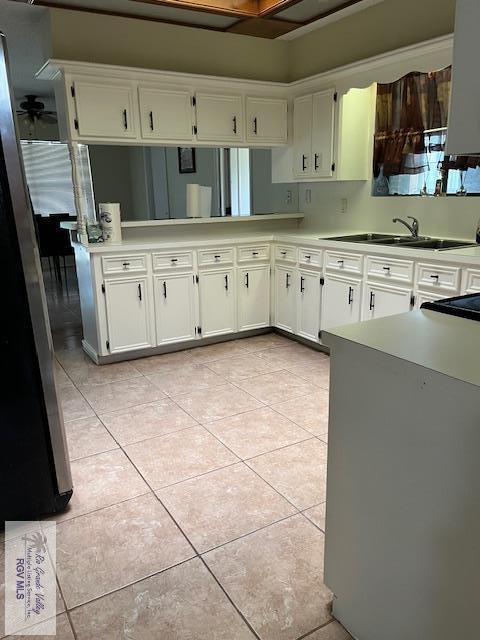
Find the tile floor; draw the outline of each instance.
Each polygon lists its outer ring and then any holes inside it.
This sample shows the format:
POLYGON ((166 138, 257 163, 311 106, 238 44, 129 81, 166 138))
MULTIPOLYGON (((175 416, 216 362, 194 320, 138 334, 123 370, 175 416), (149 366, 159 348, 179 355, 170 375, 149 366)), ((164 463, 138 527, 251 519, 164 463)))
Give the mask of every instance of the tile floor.
POLYGON ((97 367, 82 352, 78 294, 71 282, 68 298, 50 282, 48 293, 57 361, 57 376, 60 389, 75 488, 69 509, 57 517, 57 559, 60 596, 58 640, 128 639, 191 640, 346 640, 351 637, 330 615, 332 594, 323 584, 329 357, 273 333, 134 361, 97 367))

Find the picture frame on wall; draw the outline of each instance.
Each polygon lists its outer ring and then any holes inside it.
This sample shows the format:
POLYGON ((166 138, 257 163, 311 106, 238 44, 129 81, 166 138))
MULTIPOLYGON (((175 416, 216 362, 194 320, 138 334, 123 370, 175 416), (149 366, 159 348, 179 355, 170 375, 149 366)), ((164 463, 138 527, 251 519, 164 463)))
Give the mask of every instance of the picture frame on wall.
POLYGON ((178 165, 180 174, 195 173, 196 171, 196 163, 195 148, 178 147, 178 165))

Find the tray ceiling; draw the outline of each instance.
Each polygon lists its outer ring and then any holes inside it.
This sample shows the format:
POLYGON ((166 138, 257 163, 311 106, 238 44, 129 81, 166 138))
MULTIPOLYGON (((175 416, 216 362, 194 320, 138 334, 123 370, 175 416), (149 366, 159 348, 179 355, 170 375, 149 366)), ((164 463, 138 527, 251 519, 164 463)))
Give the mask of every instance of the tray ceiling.
POLYGON ((346 10, 361 10, 371 5, 373 0, 13 0, 41 6, 53 7, 127 17, 131 17, 253 36, 272 39, 289 34, 294 37, 294 31, 328 17, 333 18, 346 10))

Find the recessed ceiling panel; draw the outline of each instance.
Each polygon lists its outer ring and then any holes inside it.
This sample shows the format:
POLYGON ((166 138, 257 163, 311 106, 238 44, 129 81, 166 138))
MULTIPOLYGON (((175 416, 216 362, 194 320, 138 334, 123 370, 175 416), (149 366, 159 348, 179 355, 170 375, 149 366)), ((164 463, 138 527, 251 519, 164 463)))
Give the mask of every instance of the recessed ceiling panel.
POLYGON ((321 16, 330 12, 336 9, 342 8, 347 4, 354 4, 354 2, 347 3, 347 0, 303 0, 282 11, 275 14, 276 16, 280 18, 297 22, 303 22, 308 21, 318 16, 321 16))
MULTIPOLYGON (((140 2, 133 2, 130 0, 69 0, 68 5, 70 9, 80 8, 112 13, 130 15, 134 17, 155 19, 173 22, 223 29, 228 27, 238 20, 234 17, 230 17, 208 12, 192 10, 140 2)), ((46 0, 49 6, 53 6, 58 5, 65 9, 65 0, 46 0)), ((41 4, 42 0, 36 2, 36 4, 41 4)))

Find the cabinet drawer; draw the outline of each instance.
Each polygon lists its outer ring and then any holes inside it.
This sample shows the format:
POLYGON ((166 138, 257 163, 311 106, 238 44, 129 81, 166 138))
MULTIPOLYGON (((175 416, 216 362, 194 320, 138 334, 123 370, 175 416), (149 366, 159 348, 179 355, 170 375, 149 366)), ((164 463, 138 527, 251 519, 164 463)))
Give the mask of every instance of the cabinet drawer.
POLYGON ((295 247, 291 246, 283 245, 275 245, 275 259, 279 261, 294 263, 296 262, 296 251, 295 247))
POLYGON ((414 262, 409 260, 402 260, 391 258, 372 256, 367 256, 366 261, 366 269, 368 276, 387 281, 394 281, 408 283, 413 282, 414 268, 414 262))
POLYGON ((480 270, 468 269, 465 272, 465 283, 464 288, 466 293, 480 292, 480 270))
POLYGON ((329 270, 334 270, 361 275, 363 266, 363 258, 361 255, 344 253, 345 252, 326 251, 325 267, 329 270))
POLYGON ((270 249, 269 245, 249 245, 247 246, 243 246, 238 248, 237 259, 238 262, 257 261, 261 261, 268 260, 270 256, 270 249))
POLYGON ((452 266, 436 265, 432 264, 418 263, 417 286, 421 288, 441 289, 447 292, 457 293, 460 283, 460 268, 452 266))
POLYGON ((154 253, 152 257, 153 261, 153 268, 155 271, 181 267, 182 268, 191 268, 193 265, 193 253, 188 251, 186 252, 156 253, 154 253))
POLYGON ((322 252, 321 250, 305 248, 299 248, 298 253, 298 261, 300 265, 305 266, 310 266, 320 268, 322 265, 322 252))
POLYGON ((198 262, 200 266, 219 264, 229 264, 233 263, 233 248, 221 248, 223 249, 202 250, 198 251, 198 262))
POLYGON ((147 259, 146 255, 132 254, 131 255, 115 256, 102 256, 102 265, 103 273, 107 275, 115 274, 136 273, 143 273, 147 271, 147 259))

